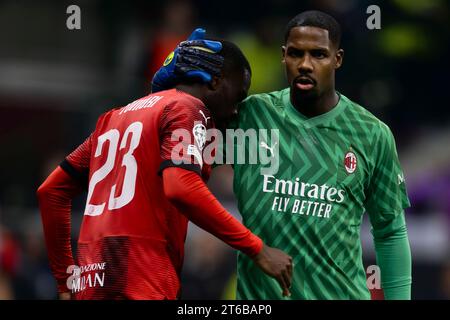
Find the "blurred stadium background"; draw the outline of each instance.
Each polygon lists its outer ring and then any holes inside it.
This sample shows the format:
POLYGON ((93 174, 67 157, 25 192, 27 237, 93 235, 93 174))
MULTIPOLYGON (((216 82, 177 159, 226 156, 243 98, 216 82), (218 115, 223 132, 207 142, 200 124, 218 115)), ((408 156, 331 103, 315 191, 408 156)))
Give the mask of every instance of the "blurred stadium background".
MULTIPOLYGON (((171 49, 197 26, 204 26, 210 36, 227 38, 238 43, 246 54, 253 68, 252 93, 281 89, 286 86, 280 55, 284 28, 289 19, 305 9, 319 9, 331 13, 341 22, 343 29, 344 66, 337 72, 337 89, 366 107, 390 126, 395 135, 412 205, 407 211, 407 222, 413 257, 413 299, 450 299, 450 126, 449 89, 447 79, 449 72, 449 2, 445 0, 390 0, 386 1, 346 0, 290 1, 286 0, 229 1, 114 1, 110 0, 60 1, 46 1, 2 0, 0 4, 0 258, 0 299, 51 299, 56 297, 54 281, 49 271, 35 192, 40 183, 59 162, 91 132, 98 116, 107 109, 122 105, 149 92, 150 79, 171 49), (366 25, 366 7, 375 3, 381 7, 381 30, 367 30, 366 25), (71 3, 81 7, 81 30, 66 29, 66 9, 71 3)), ((183 298, 200 299, 233 298, 235 252, 207 233, 191 225, 186 246, 186 256, 183 277, 183 298)), ((231 188, 232 172, 228 166, 215 169, 209 185, 229 210, 238 215, 231 188)), ((365 265, 374 264, 374 253, 367 219, 361 230, 365 265)), ((81 196, 74 205, 73 222, 73 236, 77 236, 85 198, 81 196)))

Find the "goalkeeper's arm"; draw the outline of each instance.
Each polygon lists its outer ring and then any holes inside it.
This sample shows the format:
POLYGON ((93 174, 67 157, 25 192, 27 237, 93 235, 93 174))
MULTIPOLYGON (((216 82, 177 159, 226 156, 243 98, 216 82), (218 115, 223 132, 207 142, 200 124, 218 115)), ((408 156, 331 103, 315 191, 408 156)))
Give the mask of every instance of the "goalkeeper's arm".
POLYGON ((377 263, 381 271, 381 281, 384 294, 386 300, 407 300, 411 299, 411 285, 412 281, 411 270, 411 253, 404 216, 404 212, 392 220, 382 226, 374 227, 372 231, 374 240, 377 263))

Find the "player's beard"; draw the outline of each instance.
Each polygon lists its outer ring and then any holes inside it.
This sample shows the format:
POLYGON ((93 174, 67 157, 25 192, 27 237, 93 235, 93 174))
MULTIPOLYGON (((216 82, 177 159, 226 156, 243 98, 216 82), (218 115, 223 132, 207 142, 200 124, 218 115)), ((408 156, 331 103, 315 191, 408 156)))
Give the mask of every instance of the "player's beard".
POLYGON ((297 88, 295 83, 294 81, 291 85, 291 100, 294 106, 304 105, 308 105, 312 104, 319 99, 319 93, 316 86, 313 88, 309 90, 301 90, 297 88))

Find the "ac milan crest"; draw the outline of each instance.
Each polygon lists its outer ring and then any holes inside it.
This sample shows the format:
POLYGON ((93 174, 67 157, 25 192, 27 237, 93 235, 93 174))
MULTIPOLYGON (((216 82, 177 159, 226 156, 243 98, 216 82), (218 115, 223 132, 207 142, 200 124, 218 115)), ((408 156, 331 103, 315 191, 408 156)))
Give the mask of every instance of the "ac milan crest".
POLYGON ((193 132, 195 140, 200 151, 202 151, 205 145, 206 141, 206 128, 203 124, 199 123, 201 124, 196 124, 193 129, 193 132))
POLYGON ((351 151, 350 151, 346 153, 344 160, 344 165, 347 172, 351 174, 352 173, 356 170, 357 166, 357 159, 355 154, 351 151))

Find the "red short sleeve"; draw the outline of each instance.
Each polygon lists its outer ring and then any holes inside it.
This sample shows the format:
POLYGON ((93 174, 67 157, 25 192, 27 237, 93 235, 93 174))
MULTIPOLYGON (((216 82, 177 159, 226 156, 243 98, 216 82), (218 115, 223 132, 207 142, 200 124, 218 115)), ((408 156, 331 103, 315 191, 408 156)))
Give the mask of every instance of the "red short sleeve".
POLYGON ((74 178, 78 179, 83 185, 87 186, 92 145, 92 133, 86 140, 71 153, 70 153, 60 165, 63 170, 74 178))
POLYGON ((160 167, 160 171, 167 167, 177 166, 194 171, 205 177, 205 172, 208 177, 212 162, 208 146, 210 142, 207 136, 207 130, 215 127, 209 111, 203 104, 197 103, 193 100, 186 99, 174 102, 166 106, 162 114, 160 123, 161 151, 162 162, 160 167))

